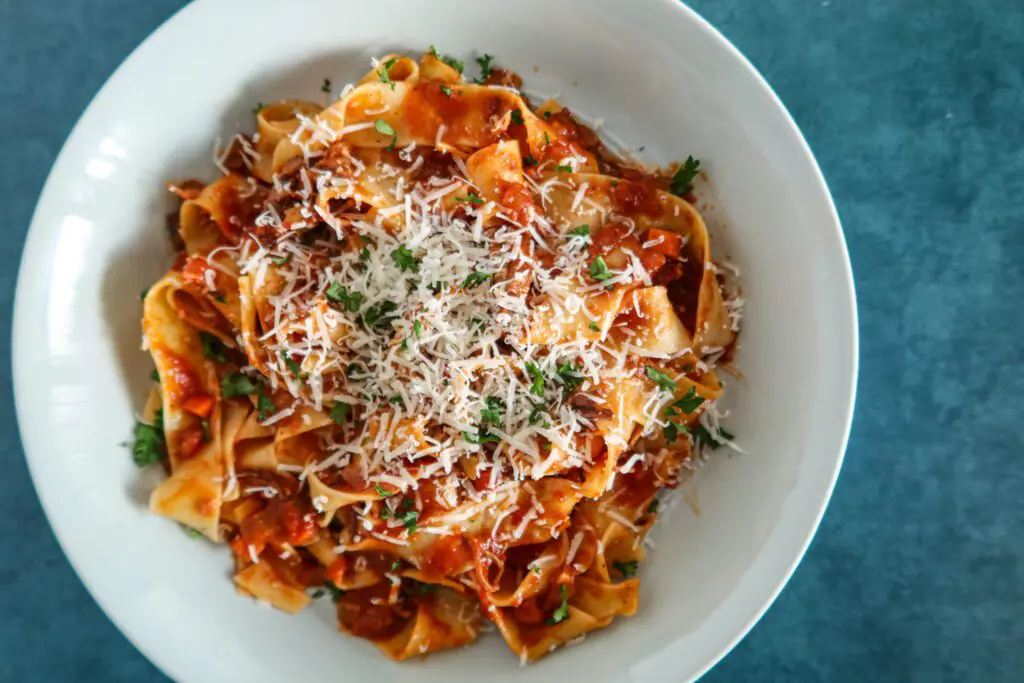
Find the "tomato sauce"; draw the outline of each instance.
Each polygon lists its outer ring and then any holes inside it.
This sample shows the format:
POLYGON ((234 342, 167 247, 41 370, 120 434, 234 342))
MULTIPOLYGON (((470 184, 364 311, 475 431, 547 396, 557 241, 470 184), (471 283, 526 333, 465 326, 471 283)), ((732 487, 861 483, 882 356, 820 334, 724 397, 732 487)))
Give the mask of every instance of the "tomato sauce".
POLYGON ((619 180, 612 189, 612 199, 619 211, 625 215, 630 216, 641 214, 656 218, 663 216, 663 210, 659 199, 658 188, 654 182, 646 180, 631 181, 627 180, 619 180))
POLYGON ((309 543, 316 537, 319 529, 316 514, 308 504, 293 500, 275 500, 270 502, 264 510, 245 519, 240 526, 241 536, 247 546, 251 547, 257 556, 269 545, 278 545, 285 543, 295 546, 309 543))
POLYGON ((205 393, 204 387, 195 370, 186 359, 163 346, 155 346, 153 350, 163 362, 164 370, 162 375, 163 389, 170 401, 181 404, 191 396, 205 393))
POLYGON ((473 558, 467 543, 461 535, 443 536, 431 547, 424 554, 421 561, 420 569, 427 579, 440 579, 459 574, 472 564, 473 558))
POLYGON ((367 588, 348 591, 337 601, 337 611, 340 624, 353 635, 375 641, 387 640, 397 635, 405 626, 413 614, 413 608, 401 601, 394 605, 387 604, 389 588, 386 583, 367 588))

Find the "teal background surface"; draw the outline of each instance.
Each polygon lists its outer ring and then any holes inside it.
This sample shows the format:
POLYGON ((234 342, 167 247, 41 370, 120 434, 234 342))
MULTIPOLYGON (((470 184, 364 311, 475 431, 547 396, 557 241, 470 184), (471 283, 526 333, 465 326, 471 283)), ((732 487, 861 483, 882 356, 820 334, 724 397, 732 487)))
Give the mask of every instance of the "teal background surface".
MULTIPOLYGON (((1019 0, 764 0, 694 0, 692 5, 738 46, 764 74, 800 124, 828 179, 844 224, 858 290, 862 355, 857 415, 843 473, 819 533, 788 587, 749 636, 707 677, 707 681, 1024 681, 1024 454, 1021 435, 1024 396, 1024 3, 1019 0)), ((21 249, 32 211, 50 166, 90 98, 129 52, 182 4, 181 0, 92 0, 88 2, 0 1, 0 312, 0 356, 9 358, 13 291, 21 249)), ((28 477, 13 414, 10 362, 0 367, 0 681, 166 681, 106 619, 74 574, 53 538, 28 477)))

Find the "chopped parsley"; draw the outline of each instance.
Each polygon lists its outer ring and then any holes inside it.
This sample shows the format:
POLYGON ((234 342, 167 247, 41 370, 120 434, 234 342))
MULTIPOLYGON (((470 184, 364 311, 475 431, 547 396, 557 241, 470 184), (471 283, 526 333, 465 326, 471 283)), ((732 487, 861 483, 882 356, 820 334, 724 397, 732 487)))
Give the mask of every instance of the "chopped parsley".
POLYGON ((591 263, 589 267, 589 273, 591 277, 598 281, 606 281, 614 276, 601 256, 597 256, 591 263))
POLYGON ((276 411, 276 407, 269 395, 263 391, 260 392, 257 399, 257 410, 259 421, 265 421, 276 411))
POLYGON ((617 561, 613 562, 613 567, 621 573, 626 578, 630 578, 636 575, 638 567, 638 561, 634 560, 625 563, 617 561))
POLYGON ((220 388, 222 397, 228 399, 240 396, 255 394, 259 388, 259 384, 247 376, 239 372, 234 372, 222 378, 220 388))
POLYGON ((416 533, 418 529, 417 527, 417 523, 419 515, 418 511, 414 510, 409 510, 396 516, 397 519, 402 522, 402 523, 410 535, 416 533))
POLYGON ((674 392, 677 387, 675 381, 671 379, 668 375, 650 366, 646 366, 645 371, 646 376, 656 384, 662 391, 674 392))
POLYGON ((348 418, 351 413, 352 408, 350 404, 343 402, 337 402, 332 406, 330 415, 333 421, 337 424, 343 424, 348 418))
POLYGON ((360 252, 360 261, 364 263, 370 259, 371 255, 370 249, 368 247, 364 247, 360 252))
POLYGON ((218 302, 223 304, 227 302, 223 294, 217 293, 216 293, 213 298, 218 302))
POLYGON ((345 594, 345 591, 340 588, 331 581, 325 581, 325 588, 331 595, 332 600, 335 602, 339 601, 345 594))
POLYGON ((552 112, 550 111, 546 111, 542 114, 545 120, 549 120, 552 116, 552 112))
POLYGON ((392 90, 395 90, 395 82, 390 77, 389 72, 390 68, 400 59, 398 57, 394 57, 383 62, 378 73, 380 82, 389 85, 392 90))
POLYGON ((391 252, 391 256, 396 266, 402 271, 419 272, 419 264, 412 251, 403 244, 391 252))
POLYGON ((271 259, 275 265, 282 266, 287 264, 291 261, 292 257, 289 253, 289 255, 282 257, 276 257, 271 259))
POLYGON ((523 165, 528 167, 537 165, 538 161, 531 155, 527 155, 523 160, 523 165))
POLYGON ((566 234, 572 238, 580 238, 588 242, 590 235, 590 229, 588 224, 584 224, 570 230, 566 234))
POLYGON ((385 489, 378 483, 374 487, 376 493, 380 499, 383 499, 394 495, 394 492, 389 491, 385 489))
MULTIPOLYGON (((547 415, 547 409, 545 405, 541 403, 534 403, 529 416, 529 425, 533 426, 542 422, 547 415)), ((547 422, 545 420, 545 426, 548 426, 547 422)))
POLYGON ((590 322, 588 326, 590 330, 596 332, 600 332, 600 327, 597 322, 590 322))
POLYGON ((183 525, 183 528, 188 538, 193 539, 193 540, 199 538, 203 535, 200 531, 192 527, 183 525))
POLYGON ((258 115, 267 105, 262 102, 258 102, 256 106, 252 110, 253 115, 258 115))
POLYGON ((393 301, 385 300, 378 306, 372 306, 368 308, 363 312, 362 317, 364 324, 368 327, 386 329, 391 327, 392 323, 392 318, 391 314, 397 310, 397 306, 393 301))
POLYGON ((377 132, 383 135, 392 136, 397 135, 391 125, 382 119, 378 118, 375 122, 374 127, 377 132))
POLYGON ((346 376, 349 378, 355 378, 357 374, 365 374, 363 367, 358 363, 353 362, 348 365, 346 369, 346 376))
POLYGON ((432 44, 429 51, 430 55, 448 65, 454 69, 460 74, 462 74, 464 67, 464 63, 461 61, 449 55, 441 55, 432 44))
POLYGON ((421 337, 423 327, 420 320, 416 320, 413 324, 413 331, 414 335, 417 339, 421 337))
POLYGON ((684 396, 675 402, 665 411, 668 416, 670 411, 677 409, 686 414, 692 414, 705 400, 703 397, 697 394, 695 387, 691 386, 684 396))
POLYGON ((321 87, 321 91, 328 95, 331 93, 332 87, 331 81, 329 78, 325 78, 321 87))
POLYGON ((140 291, 140 300, 145 300, 150 288, 146 288, 140 291))
POLYGON ((478 427, 477 434, 467 431, 462 431, 462 435, 465 441, 471 444, 480 445, 488 443, 499 443, 501 438, 496 435, 491 434, 484 429, 478 427))
POLYGON ((391 570, 394 571, 398 570, 400 568, 401 564, 400 560, 396 560, 392 562, 391 566, 391 570))
POLYGON ((520 110, 517 108, 512 110, 511 115, 511 119, 512 123, 522 125, 525 123, 524 119, 520 110))
POLYGON ((462 284, 462 289, 471 289, 494 277, 492 273, 473 272, 465 278, 462 284))
POLYGON ((551 617, 545 619, 545 623, 550 626, 553 626, 566 620, 569 616, 568 603, 567 588, 563 583, 560 587, 561 604, 553 613, 551 617))
POLYGON ((440 90, 445 96, 450 98, 453 97, 453 92, 450 86, 444 84, 440 84, 440 90))
POLYGON ((670 420, 664 427, 663 432, 667 443, 674 443, 677 439, 680 432, 685 433, 689 433, 689 429, 684 425, 670 420))
POLYGON ((361 292, 349 291, 347 287, 337 282, 332 282, 325 292, 326 298, 333 303, 339 304, 342 310, 346 310, 354 313, 359 311, 366 297, 361 292))
POLYGON ((693 435, 695 443, 699 445, 707 445, 714 451, 726 441, 735 438, 732 434, 723 429, 719 428, 717 435, 713 434, 699 422, 693 427, 693 435))
POLYGON ((485 397, 485 404, 487 407, 480 412, 480 422, 484 424, 500 425, 502 422, 502 412, 505 405, 503 401, 498 397, 494 396, 485 397))
POLYGON ((280 355, 289 371, 301 381, 304 379, 305 375, 301 370, 300 366, 287 352, 282 350, 280 355))
POLYGON ((538 366, 528 361, 525 365, 526 371, 533 381, 530 391, 534 396, 543 397, 544 393, 544 376, 538 366))
POLYGON ((455 197, 455 201, 467 202, 475 206, 479 206, 484 204, 484 200, 474 192, 470 191, 467 196, 463 197, 455 197))
POLYGON ((158 383, 160 383, 160 376, 158 370, 154 369, 151 373, 150 377, 154 381, 158 383))
POLYGON ((481 71, 481 75, 477 82, 481 83, 491 75, 493 71, 492 62, 494 58, 491 54, 485 54, 476 58, 476 61, 480 67, 481 71))
POLYGON ((134 429, 135 441, 132 448, 132 454, 133 460, 137 466, 144 467, 156 463, 163 459, 166 453, 166 443, 163 428, 162 411, 158 410, 155 414, 153 424, 138 422, 134 429))
POLYGON ((557 366, 556 373, 559 380, 563 385, 563 391, 566 395, 571 392, 583 382, 583 376, 573 364, 568 361, 557 366))
POLYGON ((677 170, 671 179, 670 188, 671 193, 681 197, 689 192, 693 189, 692 182, 697 175, 700 164, 699 160, 695 160, 692 156, 688 156, 686 160, 677 170))
POLYGON ((566 164, 555 165, 554 170, 558 172, 573 173, 574 171, 573 166, 566 164))
POLYGON ((659 502, 657 498, 651 500, 646 510, 646 514, 653 514, 657 512, 659 506, 659 502))

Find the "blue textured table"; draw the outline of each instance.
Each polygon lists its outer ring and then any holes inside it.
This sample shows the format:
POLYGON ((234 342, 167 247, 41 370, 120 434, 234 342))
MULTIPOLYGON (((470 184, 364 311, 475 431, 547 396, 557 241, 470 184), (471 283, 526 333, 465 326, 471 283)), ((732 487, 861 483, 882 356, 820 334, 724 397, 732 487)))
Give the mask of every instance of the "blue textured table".
MULTIPOLYGON (((771 2, 701 0, 692 4, 731 39, 768 78, 805 132, 836 197, 851 252, 861 309, 862 361, 857 416, 843 474, 818 536, 787 589, 751 634, 706 680, 1024 681, 1024 457, 1020 417, 1024 386, 1024 314, 1024 4, 1019 0, 775 0, 771 2)), ((17 264, 33 206, 59 148, 91 97, 131 49, 182 4, 181 0, 92 0, 86 3, 0 0, 0 125, 4 148, 0 163, 0 306, 3 310, 0 355, 9 357, 11 307, 17 264)), ((4 472, 0 487, 0 681, 165 680, 115 629, 89 597, 54 541, 28 478, 14 420, 8 363, 1 364, 0 450, 4 472)))

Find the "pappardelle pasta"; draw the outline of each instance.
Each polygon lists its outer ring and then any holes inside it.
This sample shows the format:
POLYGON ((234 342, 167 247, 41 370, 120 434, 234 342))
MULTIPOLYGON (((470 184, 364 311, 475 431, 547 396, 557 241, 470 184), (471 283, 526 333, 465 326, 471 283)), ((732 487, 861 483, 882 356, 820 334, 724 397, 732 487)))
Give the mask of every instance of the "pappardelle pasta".
POLYGON ((183 200, 171 223, 179 256, 170 271, 144 294, 143 342, 155 361, 154 383, 135 436, 134 457, 140 465, 163 462, 169 474, 151 495, 150 509, 232 549, 238 590, 287 612, 299 612, 320 594, 334 598, 340 630, 369 640, 395 660, 469 644, 490 621, 524 662, 636 611, 644 539, 657 517, 658 496, 709 448, 733 444, 714 407, 723 390, 714 365, 734 350, 741 301, 729 297, 691 193, 699 163, 691 158, 667 174, 651 173, 611 155, 594 133, 553 100, 536 106, 522 94, 518 77, 480 57, 481 78, 464 80, 460 61, 432 50, 417 61, 401 54, 382 57, 365 77, 326 104, 285 100, 256 109, 257 133, 237 136, 215 157, 224 175, 208 184, 188 180, 170 188, 183 200))

